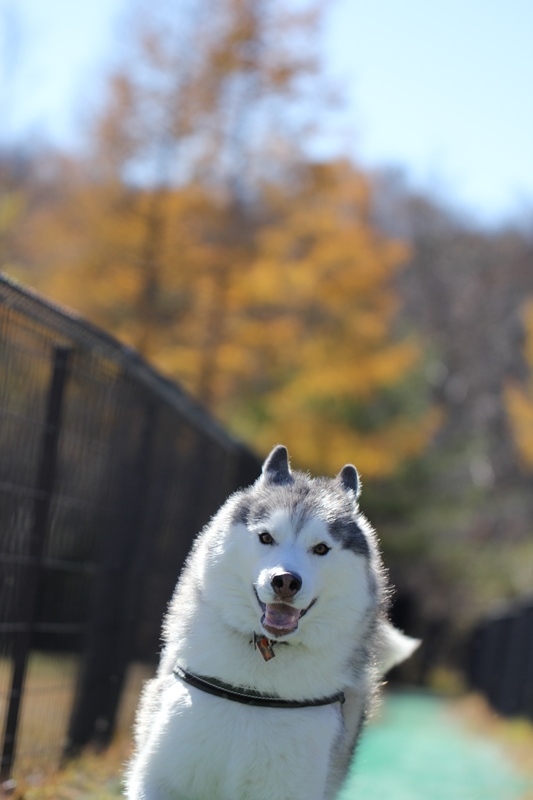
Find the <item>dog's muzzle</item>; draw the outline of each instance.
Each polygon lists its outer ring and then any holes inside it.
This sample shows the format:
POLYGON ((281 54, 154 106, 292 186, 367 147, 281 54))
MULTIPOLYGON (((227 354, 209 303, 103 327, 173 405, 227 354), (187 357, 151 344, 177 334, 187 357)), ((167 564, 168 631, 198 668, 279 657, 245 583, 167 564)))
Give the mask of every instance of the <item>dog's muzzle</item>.
POLYGON ((294 605, 281 601, 276 601, 269 603, 263 603, 260 599, 254 585, 254 592, 260 607, 263 612, 261 619, 261 625, 271 638, 277 639, 288 635, 296 631, 300 620, 316 602, 316 597, 305 609, 298 609, 294 605))

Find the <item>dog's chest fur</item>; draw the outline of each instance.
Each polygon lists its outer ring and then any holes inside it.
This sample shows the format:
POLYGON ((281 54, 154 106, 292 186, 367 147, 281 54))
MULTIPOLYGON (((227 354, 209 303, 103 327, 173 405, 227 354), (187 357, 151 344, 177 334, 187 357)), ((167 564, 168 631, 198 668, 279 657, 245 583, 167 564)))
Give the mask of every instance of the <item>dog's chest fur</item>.
POLYGON ((157 751, 157 764, 151 765, 157 772, 159 781, 172 787, 177 797, 189 800, 209 800, 221 798, 225 800, 270 800, 274 798, 323 800, 332 748, 339 734, 342 723, 338 706, 296 709, 268 709, 249 707, 208 695, 194 688, 176 682, 165 689, 159 725, 161 743, 157 751))

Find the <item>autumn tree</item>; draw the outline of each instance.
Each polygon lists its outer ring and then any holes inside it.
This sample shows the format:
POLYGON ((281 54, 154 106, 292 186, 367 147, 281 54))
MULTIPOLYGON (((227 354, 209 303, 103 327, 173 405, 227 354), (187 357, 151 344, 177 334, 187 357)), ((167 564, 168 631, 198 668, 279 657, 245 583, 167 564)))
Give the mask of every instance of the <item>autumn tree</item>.
POLYGON ((226 0, 214 6, 206 0, 197 0, 186 8, 171 1, 139 10, 126 59, 110 78, 107 101, 93 128, 87 158, 73 182, 67 213, 70 228, 78 231, 81 250, 77 265, 63 259, 59 248, 53 270, 53 292, 116 331, 148 356, 167 364, 169 349, 176 353, 189 334, 200 344, 194 365, 182 363, 180 375, 205 402, 212 405, 211 367, 223 318, 228 270, 241 270, 243 245, 253 224, 251 211, 259 175, 284 173, 287 162, 293 162, 310 136, 309 110, 320 108, 319 66, 314 51, 320 15, 309 3, 300 11, 279 0, 226 0), (190 319, 197 300, 200 305, 201 331, 190 319), (85 288, 81 298, 76 290, 82 282, 85 288), (83 243, 83 231, 90 232, 83 243))
POLYGON ((381 236, 370 221, 370 185, 364 176, 347 161, 311 164, 291 179, 291 185, 268 187, 270 218, 258 233, 257 254, 249 269, 239 274, 232 288, 232 335, 221 355, 222 374, 227 382, 234 364, 242 372, 225 399, 224 417, 231 419, 237 429, 259 440, 263 447, 276 438, 287 442, 303 464, 316 469, 335 469, 340 461, 355 458, 368 477, 393 472, 403 460, 420 452, 437 420, 408 389, 420 364, 421 349, 414 336, 395 336, 398 301, 393 283, 407 252, 402 243, 381 236))
POLYGON ((530 301, 526 306, 524 312, 524 319, 526 334, 524 354, 529 371, 525 381, 521 384, 516 381, 509 381, 506 390, 507 406, 516 445, 522 461, 522 465, 529 471, 533 470, 533 302, 530 301))
POLYGON ((312 120, 319 117, 322 81, 314 46, 320 14, 310 6, 297 10, 282 0, 225 0, 214 7, 205 0, 196 0, 184 15, 171 2, 140 19, 132 57, 111 77, 107 102, 95 123, 87 158, 70 169, 68 198, 59 198, 47 230, 61 246, 49 249, 45 291, 79 309, 130 343, 185 386, 237 431, 267 449, 273 440, 285 439, 299 463, 311 467, 336 469, 339 461, 354 459, 368 476, 388 473, 423 447, 434 423, 420 408, 409 387, 421 353, 413 338, 396 336, 397 303, 393 282, 405 254, 402 245, 379 234, 372 222, 369 181, 347 161, 316 162, 311 156, 312 120))

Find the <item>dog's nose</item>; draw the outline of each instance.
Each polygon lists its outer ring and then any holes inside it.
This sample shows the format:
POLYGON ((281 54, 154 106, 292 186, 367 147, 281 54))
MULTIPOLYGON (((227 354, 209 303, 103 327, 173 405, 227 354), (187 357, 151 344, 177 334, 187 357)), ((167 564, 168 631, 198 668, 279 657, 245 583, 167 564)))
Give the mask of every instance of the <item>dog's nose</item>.
POLYGON ((302 586, 302 580, 300 576, 295 573, 287 572, 281 572, 274 575, 271 580, 271 585, 277 597, 284 600, 289 599, 295 596, 302 586))

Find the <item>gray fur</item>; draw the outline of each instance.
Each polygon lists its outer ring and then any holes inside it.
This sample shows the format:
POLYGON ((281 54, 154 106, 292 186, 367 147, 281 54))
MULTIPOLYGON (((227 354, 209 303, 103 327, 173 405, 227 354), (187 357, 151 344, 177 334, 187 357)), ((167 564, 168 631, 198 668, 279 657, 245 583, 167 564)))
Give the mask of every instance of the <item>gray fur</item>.
POLYGON ((343 467, 338 476, 345 490, 353 492, 355 496, 356 500, 360 493, 360 482, 357 470, 352 464, 348 464, 343 467))
POLYGON ((292 476, 289 464, 288 450, 282 445, 276 445, 264 463, 262 471, 264 482, 276 484, 285 484, 292 482, 292 476))
POLYGON ((339 516, 328 524, 328 528, 332 537, 341 543, 342 547, 353 551, 354 553, 368 557, 369 555, 369 545, 367 537, 355 518, 339 516))
MULTIPOLYGON (((357 554, 368 557, 370 553, 369 535, 370 527, 357 507, 357 495, 359 484, 357 473, 354 467, 347 465, 340 475, 347 471, 344 475, 345 479, 311 478, 306 474, 296 471, 290 473, 290 478, 282 480, 278 478, 266 481, 260 481, 236 498, 232 517, 235 522, 250 523, 258 523, 267 519, 279 507, 289 508, 296 534, 310 518, 317 517, 324 520, 333 538, 340 542, 343 548, 351 550, 357 554)), ((279 475, 286 475, 284 468, 279 475)))

